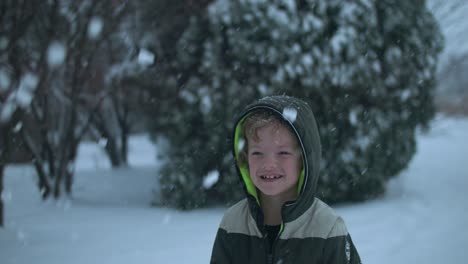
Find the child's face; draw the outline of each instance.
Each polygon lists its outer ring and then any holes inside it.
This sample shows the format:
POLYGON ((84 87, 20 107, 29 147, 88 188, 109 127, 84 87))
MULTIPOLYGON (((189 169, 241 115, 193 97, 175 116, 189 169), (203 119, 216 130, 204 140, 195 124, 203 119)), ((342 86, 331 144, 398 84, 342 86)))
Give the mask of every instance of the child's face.
POLYGON ((248 143, 248 160, 250 176, 253 183, 263 194, 268 196, 283 197, 287 199, 296 199, 298 178, 302 167, 302 160, 297 140, 291 132, 286 128, 278 123, 274 122, 257 129, 258 138, 247 137, 248 143))

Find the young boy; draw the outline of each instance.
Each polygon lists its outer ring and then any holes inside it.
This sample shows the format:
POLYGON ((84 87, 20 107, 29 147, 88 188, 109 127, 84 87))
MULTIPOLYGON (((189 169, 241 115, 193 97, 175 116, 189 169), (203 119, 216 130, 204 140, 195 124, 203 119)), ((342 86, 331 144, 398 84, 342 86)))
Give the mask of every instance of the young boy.
POLYGON ((321 155, 321 149, 318 131, 312 109, 304 102, 296 98, 284 96, 273 96, 261 99, 247 107, 236 123, 234 129, 234 154, 238 171, 245 190, 247 197, 230 208, 225 214, 218 230, 211 258, 211 263, 293 263, 322 264, 361 263, 360 258, 343 221, 331 208, 315 197, 316 186, 318 178, 321 155))

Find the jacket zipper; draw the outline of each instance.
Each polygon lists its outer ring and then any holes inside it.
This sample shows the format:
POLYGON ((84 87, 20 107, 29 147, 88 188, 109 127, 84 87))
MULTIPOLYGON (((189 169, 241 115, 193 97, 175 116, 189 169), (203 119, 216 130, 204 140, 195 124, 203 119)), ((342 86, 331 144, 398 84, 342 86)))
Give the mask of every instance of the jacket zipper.
POLYGON ((275 238, 271 247, 272 247, 270 256, 269 257, 269 264, 273 264, 274 262, 274 254, 276 242, 277 238, 275 238))
MULTIPOLYGON (((275 255, 275 248, 278 240, 284 228, 284 225, 282 221, 280 228, 280 229, 276 235, 275 239, 274 239, 272 244, 271 247, 271 253, 267 255, 267 262, 268 264, 272 264, 274 263, 275 255)), ((266 239, 268 239, 267 236, 266 237, 265 235, 266 239)))
POLYGON ((264 237, 263 238, 263 242, 265 246, 266 260, 266 264, 271 264, 273 263, 272 258, 272 253, 269 248, 271 246, 269 242, 268 233, 265 233, 264 237))

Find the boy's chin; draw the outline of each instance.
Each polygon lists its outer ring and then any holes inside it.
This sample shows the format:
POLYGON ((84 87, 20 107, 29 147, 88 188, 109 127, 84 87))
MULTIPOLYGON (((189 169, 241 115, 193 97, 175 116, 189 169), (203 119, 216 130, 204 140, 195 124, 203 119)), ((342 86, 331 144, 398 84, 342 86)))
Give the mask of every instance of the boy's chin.
POLYGON ((277 190, 263 189, 257 188, 259 189, 262 196, 269 199, 281 199, 294 200, 297 198, 296 195, 296 191, 294 191, 298 188, 286 190, 277 190))

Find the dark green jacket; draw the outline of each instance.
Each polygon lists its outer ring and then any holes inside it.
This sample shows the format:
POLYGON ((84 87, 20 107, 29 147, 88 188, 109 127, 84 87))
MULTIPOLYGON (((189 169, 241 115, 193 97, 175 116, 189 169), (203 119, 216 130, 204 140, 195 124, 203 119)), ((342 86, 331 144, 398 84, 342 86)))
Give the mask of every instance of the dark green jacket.
POLYGON ((343 221, 330 207, 315 197, 315 192, 318 178, 321 155, 321 149, 318 131, 312 110, 306 103, 293 97, 281 96, 265 97, 247 107, 238 120, 234 129, 234 155, 237 160, 243 138, 242 131, 243 122, 247 116, 260 109, 266 109, 276 114, 290 125, 297 138, 303 154, 303 171, 300 176, 298 187, 298 200, 282 205, 282 223, 280 231, 272 246, 271 250, 264 226, 263 215, 259 202, 256 189, 250 179, 248 168, 238 163, 237 168, 248 197, 230 208, 225 214, 217 233, 211 258, 211 263, 280 263, 284 264, 291 263, 324 264, 361 263, 360 258, 343 221))

